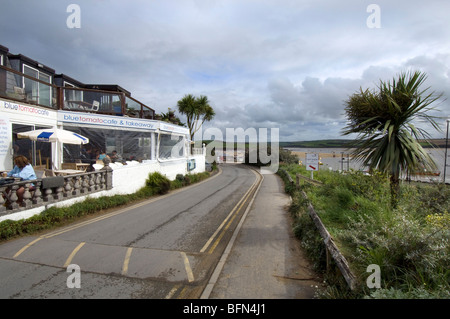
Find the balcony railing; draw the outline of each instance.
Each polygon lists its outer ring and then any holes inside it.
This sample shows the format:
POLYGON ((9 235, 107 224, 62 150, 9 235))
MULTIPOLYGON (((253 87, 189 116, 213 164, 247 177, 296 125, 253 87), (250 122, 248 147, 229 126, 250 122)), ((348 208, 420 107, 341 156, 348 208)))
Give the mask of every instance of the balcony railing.
POLYGON ((108 190, 112 188, 112 171, 109 167, 98 171, 58 177, 51 177, 27 181, 19 181, 9 184, 0 186, 0 216, 12 213, 21 210, 25 210, 42 206, 68 199, 87 195, 104 190, 108 190), (23 199, 21 203, 18 202, 17 190, 22 187, 24 188, 23 199))
POLYGON ((0 65, 0 96, 9 99, 29 104, 38 105, 53 109, 57 109, 57 90, 55 86, 45 82, 0 65))
POLYGON ((124 94, 119 92, 113 92, 88 89, 69 88, 61 87, 59 90, 62 94, 63 99, 60 104, 63 110, 97 113, 119 115, 124 115, 123 106, 124 94))
POLYGON ((96 113, 139 118, 154 119, 155 113, 153 109, 135 99, 125 95, 125 93, 91 89, 74 88, 56 86, 26 75, 12 69, 0 65, 0 97, 16 101, 40 106, 57 110, 66 110, 80 112, 96 113))

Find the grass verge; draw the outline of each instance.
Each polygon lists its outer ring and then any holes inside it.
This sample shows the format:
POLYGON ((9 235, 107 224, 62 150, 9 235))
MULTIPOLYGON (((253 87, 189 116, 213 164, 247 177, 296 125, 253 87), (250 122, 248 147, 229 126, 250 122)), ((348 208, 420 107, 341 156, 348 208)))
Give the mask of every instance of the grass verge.
MULTIPOLYGON (((352 171, 344 175, 336 172, 321 171, 313 177, 325 184, 317 187, 302 180, 300 187, 306 194, 359 280, 358 288, 351 292, 340 281, 338 276, 326 275, 329 287, 322 297, 334 298, 450 298, 450 260, 449 256, 450 248, 450 186, 443 184, 402 183, 399 204, 395 210, 390 207, 389 177, 376 173, 368 177, 360 172, 352 171), (381 288, 368 288, 367 281, 370 274, 367 267, 374 264, 381 268, 381 288)), ((306 200, 302 198, 298 189, 287 184, 286 191, 291 194, 293 200, 290 210, 295 219, 294 231, 313 260, 317 270, 324 271, 325 257, 323 242, 306 212, 306 200)), ((296 173, 309 176, 304 167, 295 164, 281 166, 295 179, 296 173)))

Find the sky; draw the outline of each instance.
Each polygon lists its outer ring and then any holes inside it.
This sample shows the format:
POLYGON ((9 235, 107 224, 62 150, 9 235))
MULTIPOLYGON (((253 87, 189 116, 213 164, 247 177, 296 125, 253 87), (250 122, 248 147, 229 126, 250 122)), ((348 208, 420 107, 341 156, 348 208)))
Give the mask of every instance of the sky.
MULTIPOLYGON (((450 0, 341 0, 57 0, 1 0, 0 23, 0 44, 9 48, 11 53, 25 55, 84 83, 117 84, 131 92, 132 97, 155 109, 158 114, 177 107, 177 101, 187 94, 207 96, 216 113, 214 119, 203 126, 203 131, 218 127, 226 140, 226 129, 248 128, 278 130, 279 141, 298 141, 343 138, 341 131, 346 124, 345 101, 361 88, 376 88, 380 80, 389 81, 402 72, 419 70, 427 74, 426 88, 444 95, 436 105, 437 111, 430 114, 446 118, 450 115, 450 0), (70 4, 76 4, 80 11, 74 11, 70 4)), ((445 119, 440 119, 444 132, 428 131, 434 137, 445 138, 445 119)), ((415 123, 428 130, 427 124, 415 123)))

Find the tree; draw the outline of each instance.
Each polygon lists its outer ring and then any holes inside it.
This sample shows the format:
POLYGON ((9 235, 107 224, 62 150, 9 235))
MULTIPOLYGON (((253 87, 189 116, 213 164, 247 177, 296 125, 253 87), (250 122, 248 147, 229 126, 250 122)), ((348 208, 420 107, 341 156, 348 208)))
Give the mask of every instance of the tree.
POLYGON ((420 72, 401 73, 398 78, 386 83, 380 80, 378 91, 362 90, 358 93, 352 95, 346 102, 346 115, 348 119, 348 124, 343 130, 344 135, 355 133, 359 135, 355 141, 353 156, 371 169, 377 169, 390 175, 391 201, 392 207, 396 207, 398 199, 400 174, 406 171, 415 172, 427 169, 432 170, 436 169, 436 164, 419 143, 419 139, 426 139, 431 136, 424 130, 415 126, 412 121, 418 120, 430 123, 435 129, 440 130, 435 117, 426 113, 436 108, 431 105, 440 98, 443 94, 428 93, 429 87, 423 90, 419 89, 426 80, 426 75, 420 72))
POLYGON ((210 102, 206 96, 201 96, 197 98, 190 94, 188 94, 178 101, 178 111, 182 114, 186 115, 187 119, 187 125, 190 131, 191 140, 193 140, 195 134, 200 128, 205 121, 210 121, 215 115, 213 108, 209 104, 210 102))
POLYGON ((162 112, 162 113, 157 115, 156 118, 159 120, 170 123, 175 124, 181 126, 185 126, 186 124, 181 122, 181 120, 176 116, 174 111, 170 108, 168 108, 168 112, 166 113, 162 112))

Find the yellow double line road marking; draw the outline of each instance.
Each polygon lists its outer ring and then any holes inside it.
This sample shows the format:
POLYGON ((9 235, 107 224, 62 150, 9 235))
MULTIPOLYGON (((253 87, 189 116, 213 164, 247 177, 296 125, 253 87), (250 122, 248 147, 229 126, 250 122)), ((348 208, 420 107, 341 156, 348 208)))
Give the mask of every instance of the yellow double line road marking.
POLYGON ((256 175, 257 179, 247 191, 238 203, 234 207, 230 213, 225 219, 214 233, 208 240, 200 251, 202 253, 206 251, 211 244, 215 237, 216 239, 214 243, 209 250, 208 253, 212 253, 217 246, 229 227, 244 205, 247 201, 253 191, 257 186, 261 180, 261 178, 253 169, 252 172, 256 175), (222 231, 218 237, 216 238, 217 234, 222 231))
MULTIPOLYGON (((211 244, 215 238, 214 244, 210 248, 208 252, 209 254, 212 253, 219 243, 229 227, 240 211, 247 202, 254 190, 257 192, 260 184, 263 178, 260 174, 252 170, 252 172, 256 175, 257 179, 233 208, 228 216, 224 220, 214 233, 208 240, 200 251, 202 253, 206 251, 211 244), (216 238, 216 236, 220 233, 221 234, 216 238)), ((186 294, 189 291, 188 286, 177 285, 170 290, 170 292, 166 295, 165 299, 171 299, 175 295, 177 291, 181 289, 180 293, 178 294, 177 299, 184 299, 186 294)), ((186 265, 186 270, 189 276, 188 265, 186 265)), ((244 222, 241 219, 240 223, 244 222)), ((251 200, 250 203, 251 204, 253 200, 251 200)), ((257 194, 255 192, 254 196, 257 194)), ((249 208, 247 206, 247 211, 249 208)))

